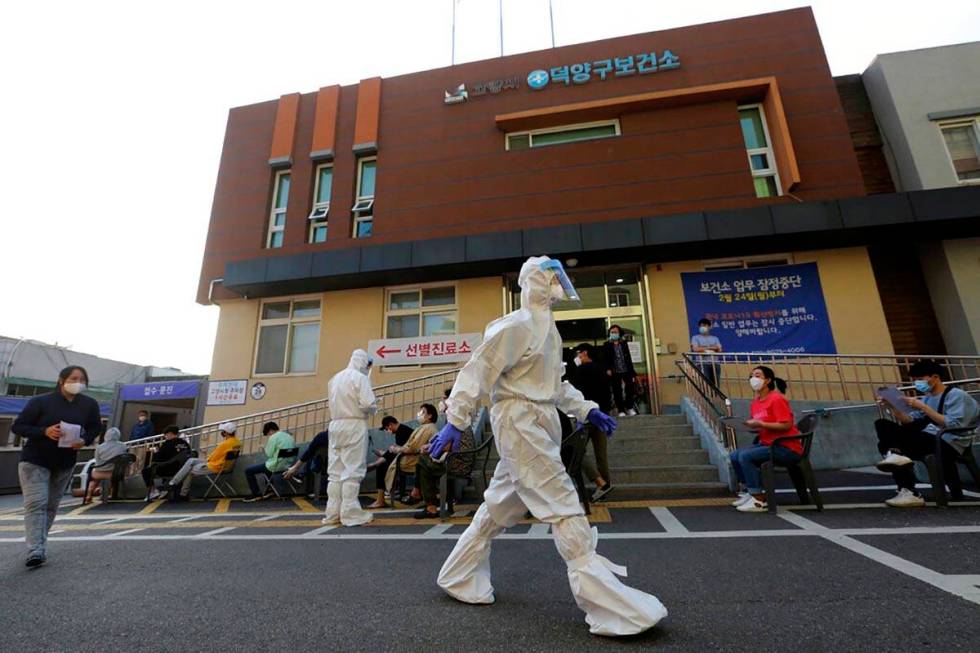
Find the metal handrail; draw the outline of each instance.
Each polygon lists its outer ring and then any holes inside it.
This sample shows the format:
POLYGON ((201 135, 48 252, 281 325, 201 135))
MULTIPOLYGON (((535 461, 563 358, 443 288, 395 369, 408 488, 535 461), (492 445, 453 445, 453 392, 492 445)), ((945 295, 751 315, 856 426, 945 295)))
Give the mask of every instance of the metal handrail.
POLYGON ((691 403, 712 430, 717 440, 730 450, 735 448, 737 443, 735 431, 732 426, 724 422, 723 418, 732 416, 732 403, 725 393, 715 385, 711 383, 700 367, 686 357, 675 362, 685 381, 691 403), (725 408, 723 412, 716 404, 719 400, 725 408), (715 396, 715 400, 709 397, 709 393, 715 396))
MULTIPOLYGON (((329 422, 329 401, 326 397, 231 418, 239 426, 236 434, 241 442, 244 455, 259 450, 256 445, 261 439, 261 425, 267 421, 276 421, 284 429, 291 433, 298 444, 310 441, 329 422)), ((369 421, 370 426, 379 427, 383 415, 392 414, 401 421, 409 421, 420 403, 435 403, 445 387, 452 387, 460 368, 454 368, 405 380, 380 385, 374 388, 378 411, 369 421)), ((212 449, 220 439, 218 427, 227 420, 220 420, 180 430, 180 436, 190 443, 192 447, 202 452, 212 449)), ((162 434, 127 442, 130 450, 145 460, 151 448, 165 440, 162 434)))

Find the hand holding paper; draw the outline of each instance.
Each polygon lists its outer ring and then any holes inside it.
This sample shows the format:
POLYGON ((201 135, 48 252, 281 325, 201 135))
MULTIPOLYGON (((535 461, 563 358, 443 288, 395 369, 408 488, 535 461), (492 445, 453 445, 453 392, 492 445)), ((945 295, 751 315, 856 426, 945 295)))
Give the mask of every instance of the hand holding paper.
POLYGON ((61 448, 78 448, 83 442, 81 435, 81 426, 76 424, 67 423, 63 421, 59 424, 61 435, 58 446, 61 448))
POLYGON ((903 415, 908 414, 908 405, 906 396, 894 386, 882 387, 877 390, 877 395, 891 406, 893 410, 903 415))

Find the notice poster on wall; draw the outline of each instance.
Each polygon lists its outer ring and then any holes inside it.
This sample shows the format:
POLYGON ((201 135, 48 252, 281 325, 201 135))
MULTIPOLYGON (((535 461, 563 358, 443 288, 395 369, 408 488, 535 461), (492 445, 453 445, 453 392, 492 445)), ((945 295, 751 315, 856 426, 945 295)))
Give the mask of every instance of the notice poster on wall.
POLYGON ((681 274, 690 333, 697 333, 700 318, 710 319, 713 324, 711 333, 719 338, 724 352, 746 352, 828 354, 837 353, 823 295, 816 263, 685 273, 681 274))
POLYGON ((231 380, 211 381, 208 385, 208 393, 207 406, 224 405, 241 405, 246 403, 247 389, 248 380, 244 379, 239 380, 231 380))

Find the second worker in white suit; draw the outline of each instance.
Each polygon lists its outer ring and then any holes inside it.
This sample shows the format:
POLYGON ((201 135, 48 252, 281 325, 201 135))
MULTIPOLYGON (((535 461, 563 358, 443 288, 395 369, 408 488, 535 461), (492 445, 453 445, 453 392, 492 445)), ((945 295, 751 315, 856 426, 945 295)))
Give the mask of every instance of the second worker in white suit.
POLYGON ((350 526, 356 526, 372 521, 373 515, 361 507, 358 497, 361 483, 366 471, 368 417, 377 411, 376 400, 367 374, 373 362, 363 349, 355 349, 352 354, 348 367, 332 377, 328 384, 329 407, 331 418, 329 425, 327 506, 323 523, 350 526))
POLYGON ((560 459, 561 430, 556 407, 611 434, 617 423, 567 382, 562 382, 561 344, 551 307, 554 301, 579 298, 559 262, 546 257, 531 257, 520 270, 521 308, 487 325, 484 341, 460 372, 447 403, 447 424, 432 442, 430 452, 437 457, 448 445, 458 446, 460 432, 466 428, 483 395, 491 395, 490 417, 500 460, 484 496, 484 501, 439 573, 438 585, 454 598, 467 603, 493 603, 494 597, 489 564, 491 539, 523 518, 526 510, 551 527, 559 553, 566 562, 571 591, 594 635, 631 635, 650 629, 668 613, 658 598, 625 585, 616 577, 627 572, 596 553, 597 531, 589 526, 572 482, 560 459))

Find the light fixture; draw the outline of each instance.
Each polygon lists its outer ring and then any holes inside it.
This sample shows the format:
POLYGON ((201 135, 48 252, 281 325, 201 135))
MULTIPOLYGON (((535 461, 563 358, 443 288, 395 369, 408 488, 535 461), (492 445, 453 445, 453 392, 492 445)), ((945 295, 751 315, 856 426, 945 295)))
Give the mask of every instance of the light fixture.
POLYGON ((624 279, 622 278, 617 278, 616 281, 616 283, 623 283, 624 279))
POLYGON ((568 258, 570 259, 566 259, 566 265, 570 268, 577 267, 578 263, 579 262, 577 258, 568 258))

